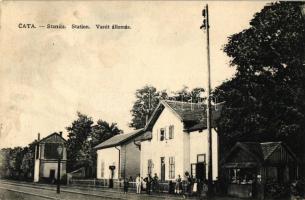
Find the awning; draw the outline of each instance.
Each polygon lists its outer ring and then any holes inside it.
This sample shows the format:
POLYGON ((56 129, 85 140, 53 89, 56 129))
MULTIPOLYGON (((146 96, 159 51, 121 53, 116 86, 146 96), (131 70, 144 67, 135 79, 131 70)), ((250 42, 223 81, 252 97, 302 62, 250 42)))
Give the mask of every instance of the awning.
POLYGON ((227 163, 223 165, 223 168, 254 168, 258 166, 258 163, 252 162, 245 162, 241 163, 227 163))

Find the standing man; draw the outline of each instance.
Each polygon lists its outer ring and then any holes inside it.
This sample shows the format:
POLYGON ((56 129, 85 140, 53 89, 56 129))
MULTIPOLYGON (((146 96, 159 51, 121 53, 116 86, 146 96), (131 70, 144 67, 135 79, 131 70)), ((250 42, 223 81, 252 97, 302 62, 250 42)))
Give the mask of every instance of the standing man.
POLYGON ((139 194, 141 193, 141 178, 139 173, 138 176, 136 178, 136 193, 139 194))
POLYGON ((128 178, 125 178, 124 181, 124 194, 127 194, 129 185, 129 181, 128 178))
POLYGON ((152 181, 153 183, 153 192, 159 192, 159 182, 157 174, 155 173, 152 181))
POLYGON ((146 186, 146 190, 147 194, 150 194, 151 190, 151 186, 152 178, 150 174, 148 174, 146 186))

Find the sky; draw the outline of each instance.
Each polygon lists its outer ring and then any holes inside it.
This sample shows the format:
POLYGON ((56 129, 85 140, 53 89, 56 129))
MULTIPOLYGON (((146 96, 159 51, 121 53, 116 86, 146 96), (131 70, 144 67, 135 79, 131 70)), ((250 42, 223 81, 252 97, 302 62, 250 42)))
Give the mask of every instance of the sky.
POLYGON ((44 137, 54 132, 63 131, 65 138, 67 134, 66 129, 77 117, 77 111, 92 117, 95 122, 99 119, 117 123, 119 127, 126 133, 133 130, 127 126, 131 119, 130 111, 135 99, 134 92, 145 85, 151 85, 160 90, 165 89, 172 91, 180 89, 184 86, 191 88, 198 87, 206 87, 207 83, 206 38, 206 33, 199 28, 202 22, 201 10, 208 2, 210 17, 211 74, 212 87, 216 87, 234 75, 234 68, 228 66, 230 59, 222 51, 223 46, 227 41, 229 36, 249 27, 249 22, 255 13, 260 11, 267 2, 261 1, 164 1, 99 1, 53 1, 1 1, 0 54, 0 148, 6 147, 25 146, 37 138, 37 133, 44 137), (67 29, 63 30, 42 28, 30 29, 18 29, 20 23, 32 23, 36 25, 59 24, 65 24, 67 29), (104 25, 108 24, 128 25, 132 28, 128 30, 99 30, 95 28, 96 24, 104 25), (76 30, 70 28, 72 24, 80 24, 89 25, 91 29, 87 30, 76 30))

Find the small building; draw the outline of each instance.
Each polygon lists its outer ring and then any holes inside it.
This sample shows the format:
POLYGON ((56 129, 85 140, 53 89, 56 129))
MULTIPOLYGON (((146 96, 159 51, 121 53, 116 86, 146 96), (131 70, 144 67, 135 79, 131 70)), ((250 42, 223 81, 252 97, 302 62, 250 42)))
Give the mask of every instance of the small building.
POLYGON ((59 157, 57 149, 60 146, 62 146, 62 151, 60 167, 60 173, 61 177, 65 175, 66 173, 66 164, 67 160, 66 145, 66 140, 62 137, 62 133, 60 131, 59 135, 58 133, 54 133, 40 140, 40 134, 38 134, 38 140, 36 144, 35 151, 34 174, 34 182, 44 181, 47 182, 53 182, 57 179, 58 165, 58 159, 59 157))
POLYGON ((143 129, 139 129, 127 134, 122 134, 116 135, 93 148, 97 149, 97 179, 118 179, 132 176, 134 179, 140 172, 140 153, 139 146, 134 141, 143 133, 143 129))
POLYGON ((281 142, 267 142, 263 143, 251 142, 237 142, 222 162, 222 166, 226 176, 227 188, 228 195, 244 198, 256 196, 259 193, 263 193, 264 189, 259 190, 259 188, 263 188, 267 183, 286 183, 295 180, 298 176, 298 160, 294 153, 290 149, 287 145, 281 142))
MULTIPOLYGON (((176 101, 161 100, 145 127, 145 133, 139 138, 141 146, 141 176, 146 178, 147 174, 155 175, 156 173, 161 181, 175 181, 179 174, 183 179, 186 171, 195 178, 203 180, 208 178, 208 132, 206 122, 206 105, 202 103, 191 103, 176 101)), ((212 128, 212 176, 214 181, 218 176, 218 136, 216 131, 212 128)), ((221 103, 213 107, 212 111, 213 113, 212 127, 215 123, 215 119, 219 117, 221 108, 221 103)))

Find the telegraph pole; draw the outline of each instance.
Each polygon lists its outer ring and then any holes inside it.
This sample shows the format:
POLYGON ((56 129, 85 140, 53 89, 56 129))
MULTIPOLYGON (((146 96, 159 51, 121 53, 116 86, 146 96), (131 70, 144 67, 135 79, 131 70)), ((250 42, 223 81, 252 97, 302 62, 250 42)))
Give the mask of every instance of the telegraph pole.
POLYGON ((206 30, 206 39, 207 59, 207 76, 208 74, 207 83, 207 110, 206 112, 207 116, 207 120, 208 140, 208 195, 211 196, 213 191, 213 186, 212 167, 212 141, 211 122, 212 115, 211 110, 211 98, 210 94, 211 90, 210 68, 210 50, 209 31, 209 17, 208 6, 206 3, 206 5, 202 12, 203 19, 203 23, 201 27, 199 28, 206 30))

